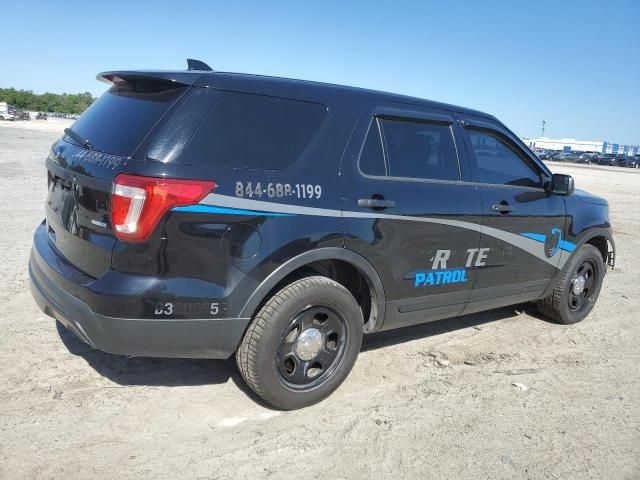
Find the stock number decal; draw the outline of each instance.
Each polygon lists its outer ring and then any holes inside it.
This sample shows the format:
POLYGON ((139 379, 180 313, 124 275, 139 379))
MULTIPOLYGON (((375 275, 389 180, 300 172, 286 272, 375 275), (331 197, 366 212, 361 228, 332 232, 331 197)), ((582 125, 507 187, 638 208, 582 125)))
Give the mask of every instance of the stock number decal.
POLYGON ((236 181, 235 194, 237 197, 258 198, 273 198, 292 197, 300 199, 320 199, 322 195, 322 189, 321 185, 313 184, 304 184, 276 183, 246 182, 236 181))
POLYGON ((201 315, 199 316, 207 315, 212 317, 216 317, 222 312, 222 306, 217 302, 212 303, 208 302, 166 302, 166 303, 155 304, 154 314, 158 316, 169 316, 178 315, 182 316, 201 315))

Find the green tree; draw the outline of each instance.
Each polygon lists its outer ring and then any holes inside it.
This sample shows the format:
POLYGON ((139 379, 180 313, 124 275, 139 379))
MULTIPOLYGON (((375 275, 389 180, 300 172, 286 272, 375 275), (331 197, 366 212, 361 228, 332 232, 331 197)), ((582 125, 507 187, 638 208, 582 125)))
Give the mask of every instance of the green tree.
POLYGON ((10 104, 22 110, 79 114, 83 112, 95 99, 89 92, 74 94, 58 94, 47 92, 41 95, 35 94, 29 90, 17 90, 14 88, 0 88, 0 101, 10 104))

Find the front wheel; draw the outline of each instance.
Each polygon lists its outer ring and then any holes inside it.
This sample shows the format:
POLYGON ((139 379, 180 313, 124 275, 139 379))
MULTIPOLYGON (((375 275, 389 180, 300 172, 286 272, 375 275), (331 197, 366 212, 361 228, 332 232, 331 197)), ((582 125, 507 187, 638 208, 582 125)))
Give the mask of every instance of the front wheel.
POLYGON ((269 404, 285 410, 301 408, 321 401, 333 392, 348 375, 356 360, 362 341, 363 318, 361 309, 351 293, 339 283, 323 276, 314 276, 297 280, 283 288, 267 301, 252 321, 236 353, 236 361, 242 376, 251 389, 269 404))
POLYGON ((574 324, 584 319, 590 312, 594 306, 600 292, 605 271, 605 267, 601 253, 597 248, 589 244, 584 244, 566 265, 557 282, 556 286, 551 295, 537 302, 538 310, 545 316, 559 323, 566 324, 574 324))

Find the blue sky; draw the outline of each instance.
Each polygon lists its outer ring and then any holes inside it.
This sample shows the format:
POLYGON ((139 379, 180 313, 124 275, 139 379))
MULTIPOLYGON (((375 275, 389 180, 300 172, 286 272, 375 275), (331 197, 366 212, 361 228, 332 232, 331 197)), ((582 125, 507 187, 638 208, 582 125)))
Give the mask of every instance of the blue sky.
POLYGON ((389 91, 476 108, 494 114, 522 136, 539 135, 541 120, 547 120, 547 135, 640 144, 640 0, 526 1, 416 1, 222 2, 208 1, 136 2, 46 1, 10 0, 3 5, 0 86, 30 89, 38 93, 90 91, 98 96, 106 87, 94 78, 98 72, 111 69, 184 69, 187 57, 202 59, 218 70, 266 74, 352 85, 389 91))

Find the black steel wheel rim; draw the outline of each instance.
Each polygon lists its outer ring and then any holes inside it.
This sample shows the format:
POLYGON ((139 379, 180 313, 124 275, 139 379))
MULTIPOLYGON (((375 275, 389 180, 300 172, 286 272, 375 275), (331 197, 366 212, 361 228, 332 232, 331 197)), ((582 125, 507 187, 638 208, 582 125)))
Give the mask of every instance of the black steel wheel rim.
POLYGON ((316 387, 328 379, 340 364, 344 356, 344 351, 347 343, 348 327, 343 315, 336 309, 326 306, 310 306, 299 312, 287 323, 280 336, 275 355, 275 367, 281 382, 289 388, 296 390, 308 390, 316 387), (307 358, 315 352, 315 346, 318 350, 312 358, 307 358), (304 340, 308 338, 312 340, 306 344, 304 340), (308 344, 312 347, 304 348, 308 344))
POLYGON ((579 265, 573 277, 570 287, 568 298, 569 309, 574 312, 578 312, 586 308, 593 303, 594 297, 598 283, 598 274, 594 263, 590 260, 586 260, 579 265), (584 285, 580 291, 576 291, 576 285, 582 283, 581 277, 584 281, 584 285))

